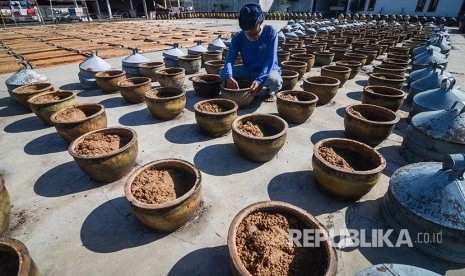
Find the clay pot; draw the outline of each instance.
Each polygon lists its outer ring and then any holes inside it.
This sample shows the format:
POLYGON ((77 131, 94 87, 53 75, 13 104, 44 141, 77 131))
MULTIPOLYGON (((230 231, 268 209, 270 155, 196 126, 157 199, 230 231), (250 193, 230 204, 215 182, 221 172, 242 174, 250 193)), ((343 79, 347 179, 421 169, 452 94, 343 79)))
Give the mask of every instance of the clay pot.
POLYGON ((403 55, 410 55, 410 51, 411 51, 409 47, 389 47, 387 50, 388 53, 391 53, 403 55))
POLYGON ((4 185, 4 179, 2 175, 0 175, 0 237, 8 230, 10 222, 11 208, 11 203, 8 191, 4 185))
POLYGON ((224 67, 224 61, 220 60, 213 60, 205 62, 204 66, 207 73, 209 74, 213 74, 220 75, 224 67))
MULTIPOLYGON (((236 215, 229 228, 228 237, 228 244, 229 256, 233 275, 251 275, 251 273, 242 262, 238 252, 237 239, 239 227, 245 218, 254 213, 261 212, 275 214, 279 214, 297 219, 307 229, 313 229, 321 235, 321 243, 310 251, 314 254, 310 259, 322 260, 318 263, 318 267, 309 264, 308 271, 298 271, 304 275, 323 275, 327 276, 336 274, 337 266, 337 260, 336 253, 332 244, 332 240, 325 228, 317 219, 304 210, 287 203, 276 201, 265 201, 255 203, 245 208, 236 215)), ((287 275, 293 275, 290 270, 287 275)))
POLYGON ((34 96, 40 95, 45 93, 52 92, 55 90, 52 84, 48 83, 38 83, 34 84, 30 84, 21 86, 16 88, 12 90, 12 95, 13 93, 14 97, 20 104, 22 106, 30 112, 32 111, 27 101, 34 96))
POLYGON ((32 110, 44 123, 53 127, 53 123, 50 118, 53 113, 60 110, 77 104, 78 102, 76 97, 72 91, 61 91, 57 92, 50 92, 43 94, 35 96, 29 99, 28 102, 32 110), (60 99, 52 102, 42 102, 41 98, 48 97, 46 96, 57 97, 60 99))
POLYGON ((363 47, 363 49, 372 50, 376 50, 377 52, 376 58, 377 57, 382 54, 383 48, 384 47, 378 44, 373 44, 371 45, 367 45, 363 47))
POLYGON ((291 52, 291 56, 294 54, 299 54, 306 53, 306 49, 304 48, 292 48, 290 49, 289 50, 290 54, 291 52))
POLYGON ((261 163, 269 161, 274 157, 285 144, 288 127, 286 121, 274 115, 264 114, 248 114, 239 117, 234 120, 232 124, 232 135, 234 143, 242 156, 251 161, 261 163), (246 134, 239 129, 238 125, 247 123, 248 122, 257 125, 263 133, 264 137, 259 137, 246 134))
POLYGON ((400 89, 404 86, 407 79, 404 77, 398 75, 381 73, 372 73, 369 78, 368 81, 368 85, 386 86, 394 88, 400 89))
POLYGON ((299 54, 292 54, 291 56, 291 60, 301 61, 307 63, 306 72, 309 72, 313 66, 315 62, 315 56, 312 54, 301 53, 299 54))
POLYGON ((278 92, 277 97, 277 108, 279 115, 289 123, 296 124, 300 124, 305 122, 311 115, 315 110, 318 98, 315 94, 305 91, 289 90, 278 92), (297 98, 297 100, 293 100, 286 98, 287 94, 293 96, 297 98))
POLYGON ((197 55, 186 55, 184 56, 180 56, 178 57, 179 67, 185 69, 185 74, 195 74, 199 72, 201 67, 202 62, 201 61, 201 56, 197 55))
POLYGON ((405 76, 406 69, 404 67, 388 64, 379 64, 373 66, 373 73, 384 73, 397 75, 401 76, 405 76))
POLYGON ((185 79, 185 71, 183 68, 171 67, 173 68, 169 68, 161 69, 155 72, 158 81, 162 87, 168 87, 183 88, 185 79))
POLYGON ((201 202, 201 185, 202 179, 200 171, 192 164, 183 160, 175 159, 163 159, 148 163, 139 168, 131 174, 126 183, 124 190, 125 196, 129 202, 132 211, 139 221, 159 232, 170 232, 174 231, 183 225, 193 217, 201 202), (184 175, 182 183, 175 183, 177 192, 180 191, 174 200, 165 203, 157 204, 149 204, 141 201, 136 198, 131 190, 134 181, 140 174, 149 169, 156 170, 173 170, 184 175))
POLYGON ((281 67, 284 70, 289 70, 293 71, 298 72, 299 76, 298 78, 299 80, 302 78, 305 73, 307 69, 307 62, 290 60, 292 61, 286 61, 282 62, 281 67))
POLYGON ((280 50, 279 49, 277 53, 278 57, 278 64, 280 64, 284 61, 289 61, 290 57, 290 52, 288 51, 280 50))
POLYGON ((410 55, 400 54, 392 53, 388 53, 387 56, 388 59, 393 59, 402 60, 406 62, 410 62, 410 55))
POLYGON ((148 108, 153 117, 164 120, 169 120, 174 118, 180 115, 183 111, 185 107, 186 103, 186 94, 184 89, 171 87, 159 87, 159 88, 150 90, 145 93, 145 100, 148 108))
POLYGON ((319 52, 324 51, 325 46, 324 45, 314 44, 307 44, 305 47, 307 51, 307 54, 314 54, 315 52, 319 52))
POLYGON ((100 104, 80 104, 63 109, 56 112, 51 115, 50 119, 52 123, 55 127, 59 135, 69 143, 78 137, 82 135, 91 131, 107 127, 107 119, 104 106, 100 104), (77 109, 83 112, 86 116, 85 118, 81 119, 65 121, 58 120, 60 116, 67 113, 73 109, 77 109))
POLYGON ((332 77, 320 76, 312 76, 314 77, 309 77, 303 80, 303 87, 304 91, 310 92, 315 94, 318 96, 318 100, 317 105, 323 105, 329 103, 336 95, 339 88, 340 82, 338 79, 332 77))
POLYGON ((289 70, 282 70, 281 76, 283 80, 282 86, 281 90, 293 90, 298 81, 299 73, 295 71, 289 70))
POLYGON ((219 75, 211 74, 203 74, 195 76, 192 78, 193 86, 194 90, 197 95, 201 97, 216 97, 219 95, 221 87, 222 80, 220 76, 219 75))
POLYGON ((146 77, 135 77, 133 78, 129 78, 118 83, 118 88, 122 96, 127 102, 132 103, 140 103, 144 101, 144 93, 151 89, 151 79, 146 77))
POLYGON ((345 133, 347 137, 367 144, 373 147, 377 146, 386 139, 392 132, 399 119, 399 117, 392 111, 388 109, 374 105, 366 104, 356 104, 347 106, 344 119, 345 133))
POLYGON ((347 50, 349 49, 345 48, 331 47, 330 50, 332 52, 335 54, 334 59, 334 61, 339 61, 343 59, 345 54, 349 51, 347 50))
POLYGON ((139 69, 142 75, 151 79, 153 83, 157 81, 157 79, 155 72, 158 70, 164 68, 164 63, 162 62, 149 62, 147 63, 143 63, 139 65, 139 69))
POLYGON ((326 65, 321 68, 321 76, 333 77, 334 78, 338 79, 340 82, 339 87, 342 87, 349 78, 351 70, 349 67, 342 66, 326 65))
POLYGON ((283 42, 281 46, 282 50, 288 51, 293 48, 297 48, 298 44, 296 43, 283 42))
POLYGON ((304 40, 300 40, 290 39, 289 38, 288 43, 296 43, 297 45, 298 46, 294 48, 302 48, 303 46, 304 40))
POLYGON ((237 115, 238 105, 233 101, 225 99, 212 99, 199 102, 194 105, 195 113, 195 118, 200 130, 209 135, 214 137, 218 137, 228 133, 231 129, 232 122, 236 119, 237 115), (202 110, 202 106, 206 104, 212 104, 216 105, 220 107, 222 111, 220 112, 211 112, 202 110))
POLYGON ((342 66, 347 67, 351 69, 349 77, 349 79, 353 79, 361 70, 362 66, 362 63, 355 61, 350 61, 343 60, 341 61, 336 62, 337 67, 338 66, 342 66))
POLYGON ((371 147, 365 144, 350 139, 334 138, 320 140, 315 146, 312 159, 312 164, 316 185, 338 199, 356 200, 369 192, 379 180, 382 171, 386 166, 386 161, 382 155, 371 147), (329 162, 320 152, 322 147, 328 148, 332 148, 336 154, 344 158, 353 170, 336 166, 329 162))
POLYGON ((0 238, 0 259, 4 265, 0 268, 3 275, 34 276, 40 276, 39 270, 36 264, 30 255, 28 249, 23 243, 18 240, 11 238, 0 238))
POLYGON ((387 64, 394 65, 406 68, 408 67, 409 63, 410 62, 402 60, 396 59, 384 59, 382 62, 382 64, 387 64))
POLYGON ((352 48, 353 50, 357 49, 362 48, 365 46, 370 44, 368 40, 354 40, 352 43, 352 48))
POLYGON ((126 79, 126 75, 125 71, 121 70, 109 70, 101 72, 100 72, 95 75, 96 82, 99 88, 105 93, 114 93, 118 91, 118 87, 117 84, 121 81, 125 80, 126 79))
POLYGON ((370 104, 380 106, 391 110, 392 111, 396 112, 404 102, 405 93, 402 90, 384 86, 366 86, 363 91, 362 98, 362 104, 370 104))
POLYGON ((130 172, 134 166, 138 151, 137 133, 132 129, 124 127, 110 127, 92 131, 77 138, 70 144, 68 151, 82 171, 95 180, 99 182, 109 183, 120 179, 130 172), (119 149, 107 153, 96 155, 82 155, 76 151, 77 147, 88 137, 97 133, 101 133, 106 135, 110 134, 119 136, 121 140, 119 149))
POLYGON ((222 60, 222 52, 214 51, 207 51, 202 54, 203 60, 204 63, 208 61, 215 60, 222 60))
POLYGON ((366 64, 367 60, 368 57, 366 55, 354 53, 347 53, 343 55, 343 60, 349 61, 353 61, 362 63, 362 67, 363 66, 366 64))
POLYGON ((374 61, 378 54, 378 52, 377 50, 373 50, 361 48, 357 49, 355 49, 355 52, 363 55, 367 56, 367 60, 365 64, 365 65, 369 65, 370 64, 374 61))
POLYGON ((331 64, 334 59, 335 53, 328 51, 319 51, 321 52, 316 52, 314 53, 315 57, 315 64, 321 66, 327 65, 331 64))
POLYGON ((239 85, 239 89, 230 89, 223 86, 221 89, 220 97, 223 98, 231 100, 237 103, 239 107, 239 109, 245 108, 246 107, 253 101, 254 97, 252 94, 252 90, 250 89, 252 82, 253 81, 245 80, 235 80, 237 81, 239 85))

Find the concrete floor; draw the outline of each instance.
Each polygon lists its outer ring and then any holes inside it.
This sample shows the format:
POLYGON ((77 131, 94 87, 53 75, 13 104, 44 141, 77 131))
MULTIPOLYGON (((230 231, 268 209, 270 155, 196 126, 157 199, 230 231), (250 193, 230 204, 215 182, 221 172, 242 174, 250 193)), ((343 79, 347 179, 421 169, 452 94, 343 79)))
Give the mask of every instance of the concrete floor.
MULTIPOLYGON (((157 234, 138 222, 132 213, 123 193, 123 187, 127 178, 105 185, 93 181, 79 169, 67 151, 68 146, 59 136, 53 127, 48 127, 37 117, 9 99, 4 82, 11 74, 0 75, 0 127, 4 132, 0 137, 0 170, 5 176, 6 186, 11 196, 13 213, 9 235, 25 243, 43 275, 230 275, 226 242, 228 229, 233 217, 243 208, 257 201, 270 200, 284 201, 305 209, 329 229, 362 229, 387 228, 380 219, 379 208, 388 186, 389 178, 396 169, 406 164, 397 151, 408 123, 402 119, 390 137, 377 148, 389 162, 379 182, 372 191, 357 202, 338 201, 321 192, 314 184, 311 160, 314 144, 321 139, 331 137, 343 137, 343 119, 345 106, 360 101, 362 88, 367 84, 367 71, 371 71, 371 66, 344 86, 330 104, 318 107, 307 123, 290 126, 286 144, 274 160, 264 164, 251 163, 240 156, 236 150, 230 134, 214 139, 200 134, 195 123, 193 105, 201 99, 194 94, 191 81, 185 81, 188 99, 185 111, 179 118, 164 122, 150 116, 144 104, 127 104, 120 95, 103 95, 99 90, 79 91, 77 64, 37 70, 49 77, 56 88, 77 90, 78 101, 100 103, 106 107, 109 126, 127 126, 136 130, 139 136, 139 153, 136 167, 154 160, 165 158, 180 158, 193 163, 202 171, 203 198, 202 205, 196 217, 182 228, 171 234, 157 234)), ((442 274, 465 275, 465 265, 457 265, 432 258, 413 249, 403 248, 352 248, 337 250, 339 275, 350 275, 376 263, 398 263, 418 266, 442 274)), ((449 69, 457 78, 462 87, 465 83, 463 63, 465 36, 455 33, 451 38, 454 46, 449 61, 449 69)), ((189 20, 182 23, 193 28, 210 28, 233 31, 239 29, 235 20, 189 20)), ((277 113, 276 105, 256 100, 251 107, 239 113, 277 113)), ((161 61, 161 52, 144 54, 154 61, 161 61)), ((121 57, 108 60, 115 68, 121 68, 121 57)), ((398 113, 402 118, 406 118, 410 106, 404 105, 398 113)), ((320 69, 315 67, 307 76, 320 75, 320 69)), ((270 22, 281 28, 285 22, 270 22)), ((295 89, 301 89, 301 81, 295 89)))

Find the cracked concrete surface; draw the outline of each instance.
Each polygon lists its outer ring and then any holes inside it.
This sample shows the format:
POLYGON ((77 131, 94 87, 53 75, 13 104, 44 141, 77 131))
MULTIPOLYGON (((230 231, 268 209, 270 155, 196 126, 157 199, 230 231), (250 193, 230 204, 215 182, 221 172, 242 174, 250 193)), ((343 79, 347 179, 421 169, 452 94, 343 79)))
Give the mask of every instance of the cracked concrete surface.
MULTIPOLYGON (((276 158, 265 164, 250 163, 237 153, 230 134, 217 138, 206 137, 197 130, 192 106, 201 99, 194 94, 191 81, 186 80, 187 106, 182 116, 170 121, 160 121, 150 116, 144 104, 127 104, 119 94, 105 95, 98 90, 82 91, 78 83, 78 64, 36 70, 47 75, 56 88, 76 90, 79 103, 95 102, 103 104, 106 108, 109 126, 123 125, 135 129, 139 136, 139 151, 137 166, 162 158, 180 158, 193 163, 201 170, 203 179, 202 206, 193 219, 175 233, 158 235, 137 221, 124 197, 123 188, 127 177, 109 184, 96 183, 81 171, 67 152, 67 145, 58 135, 53 127, 47 127, 33 113, 26 113, 24 109, 9 99, 4 82, 11 74, 0 75, 0 127, 3 131, 0 137, 0 171, 4 173, 6 186, 10 193, 13 206, 10 236, 23 241, 44 275, 230 275, 226 242, 229 225, 236 214, 245 207, 257 201, 270 200, 282 200, 304 209, 313 215, 330 230, 337 231, 348 228, 368 230, 386 227, 380 217, 379 208, 389 183, 389 178, 395 170, 406 163, 397 151, 407 127, 405 119, 410 106, 404 105, 398 114, 403 118, 389 138, 377 148, 389 162, 379 182, 372 191, 357 202, 335 200, 319 190, 314 184, 311 160, 314 144, 323 138, 344 137, 343 126, 344 107, 360 101, 362 88, 366 85, 367 72, 363 72, 340 89, 332 103, 317 108, 310 120, 303 124, 290 126, 286 143, 276 158), (23 216, 18 215, 25 209, 23 216)), ((337 249, 339 275, 351 275, 376 263, 399 263, 419 266, 441 274, 464 275, 465 266, 437 260, 411 248, 357 248, 337 249)), ((454 45, 449 61, 449 70, 456 76, 459 84, 464 87, 465 81, 463 63, 465 37, 454 30, 451 38, 454 45)), ((192 28, 209 28, 235 31, 239 28, 235 20, 186 20, 169 23, 175 26, 188 26, 192 28)), ((241 114, 252 112, 277 113, 276 105, 255 101, 250 108, 240 111, 241 114)), ((154 61, 162 60, 161 52, 143 54, 154 61)), ((122 57, 108 60, 114 68, 121 68, 122 57)), ((315 66, 307 76, 320 75, 320 68, 315 66)), ((282 27, 285 22, 271 21, 276 27, 282 27)), ((301 80, 295 89, 301 89, 301 80)))

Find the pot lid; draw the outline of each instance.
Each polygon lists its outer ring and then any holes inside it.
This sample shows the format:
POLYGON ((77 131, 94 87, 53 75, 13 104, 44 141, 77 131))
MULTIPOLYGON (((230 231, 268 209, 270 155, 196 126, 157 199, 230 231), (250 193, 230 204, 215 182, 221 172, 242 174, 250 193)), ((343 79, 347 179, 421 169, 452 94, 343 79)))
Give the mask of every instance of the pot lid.
POLYGON ((188 49, 188 54, 199 55, 203 54, 204 52, 208 51, 205 47, 201 45, 201 41, 197 41, 197 45, 193 47, 189 48, 188 49))
POLYGON ((410 80, 415 81, 423 78, 434 73, 435 72, 440 72, 440 73, 448 78, 453 76, 446 70, 445 70, 443 66, 438 66, 436 62, 434 61, 430 62, 427 68, 422 69, 411 72, 409 76, 410 80))
POLYGON ((177 59, 177 57, 185 55, 178 47, 178 44, 174 42, 173 47, 174 48, 164 51, 162 55, 163 55, 163 57, 170 59, 177 59))
POLYGON ((443 54, 435 52, 432 48, 428 48, 426 52, 424 53, 414 57, 413 65, 420 66, 426 66, 431 62, 435 61, 438 65, 442 65, 446 66, 447 64, 447 60, 443 54))
POLYGON ((5 82, 6 85, 20 86, 23 85, 41 82, 46 82, 48 81, 48 77, 33 70, 31 64, 25 61, 21 62, 21 63, 24 67, 16 72, 8 78, 5 82))
POLYGON ((439 48, 440 48, 442 53, 446 53, 450 52, 451 48, 451 44, 446 41, 445 42, 442 36, 440 38, 431 43, 431 45, 435 46, 439 48))
POLYGON ((292 20, 290 20, 286 23, 289 25, 291 25, 295 23, 295 21, 291 19, 292 20))
POLYGON ((277 35, 278 36, 278 40, 283 40, 283 42, 286 38, 283 32, 284 31, 279 31, 277 35))
POLYGON ((443 79, 440 88, 437 88, 426 91, 414 96, 413 100, 414 104, 425 109, 429 111, 446 110, 450 108, 455 102, 459 101, 464 102, 465 100, 465 93, 461 91, 452 89, 456 82, 454 78, 450 77, 452 78, 443 79))
MULTIPOLYGON (((442 71, 438 71, 436 69, 433 73, 413 82, 412 82, 411 86, 412 90, 423 92, 424 91, 430 90, 435 88, 439 88, 441 87, 441 83, 443 79, 447 79, 447 76, 443 75, 442 71)), ((442 70, 444 70, 442 66, 441 65, 442 70)))
POLYGON ((284 34, 285 33, 291 32, 292 29, 290 25, 286 25, 282 30, 284 34))
POLYGON ((150 60, 144 56, 138 53, 138 49, 136 48, 131 48, 133 52, 133 54, 129 56, 122 60, 122 63, 125 64, 139 64, 147 62, 151 61, 150 60))
POLYGON ((298 21, 296 22, 300 24, 302 24, 300 25, 305 24, 305 21, 301 19, 298 21))
POLYGON ((440 53, 441 52, 441 48, 431 45, 428 41, 428 43, 422 46, 418 47, 413 50, 413 55, 414 57, 423 53, 426 52, 428 47, 430 47, 435 51, 440 53))
POLYGON ((354 276, 372 276, 374 275, 393 276, 407 275, 412 276, 439 276, 440 274, 418 267, 402 264, 390 264, 386 263, 384 264, 378 264, 365 269, 355 274, 354 276))
POLYGON ((390 181, 389 190, 398 202, 409 211, 420 218, 447 228, 461 230, 465 230, 465 184, 463 179, 463 175, 465 170, 465 155, 461 154, 455 154, 451 155, 446 155, 443 162, 425 162, 417 163, 405 166, 397 170, 392 176, 390 181))
POLYGON ((92 56, 87 59, 81 63, 80 62, 79 68, 85 71, 92 72, 100 72, 105 71, 111 69, 111 65, 98 56, 96 51, 92 51, 92 56))
POLYGON ((287 32, 289 33, 285 33, 285 37, 289 39, 297 39, 298 37, 296 33, 294 32, 287 32))
POLYGON ((222 40, 221 37, 221 35, 217 35, 219 36, 208 44, 219 48, 226 48, 226 46, 222 40))
POLYGON ((297 30, 293 32, 299 37, 306 35, 304 33, 304 32, 301 31, 301 30, 297 30))
POLYGON ((235 34, 233 36, 225 41, 224 40, 224 44, 228 47, 230 46, 232 39, 232 38, 235 34))

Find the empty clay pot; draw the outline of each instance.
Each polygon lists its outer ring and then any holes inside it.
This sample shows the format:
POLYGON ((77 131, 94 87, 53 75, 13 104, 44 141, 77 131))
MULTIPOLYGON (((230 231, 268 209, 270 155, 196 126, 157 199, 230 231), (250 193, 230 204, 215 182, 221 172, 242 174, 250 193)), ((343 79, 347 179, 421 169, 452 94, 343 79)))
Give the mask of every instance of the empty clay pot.
POLYGON ((192 78, 193 86, 194 90, 197 95, 201 97, 216 97, 219 95, 221 87, 222 80, 220 76, 219 75, 211 74, 203 74, 195 76, 192 78))
POLYGON ((362 98, 362 104, 370 104, 380 106, 391 110, 392 111, 396 112, 404 102, 405 94, 402 90, 384 86, 366 86, 363 91, 362 98))
POLYGON ((253 81, 245 80, 237 80, 237 81, 239 85, 239 89, 230 89, 223 86, 221 89, 220 97, 223 98, 231 100, 237 103, 239 107, 239 109, 245 108, 246 107, 253 101, 254 97, 252 94, 252 90, 250 89, 252 82, 253 81))
POLYGON ((325 48, 324 45, 314 44, 307 44, 305 47, 307 51, 307 54, 314 54, 315 52, 319 52, 324 51, 325 48))
POLYGON ((377 50, 373 50, 362 48, 358 48, 360 49, 355 49, 355 53, 358 53, 367 56, 367 59, 365 65, 369 65, 370 64, 374 61, 378 54, 378 52, 377 50))
POLYGON ((401 66, 394 65, 388 64, 379 64, 373 66, 373 73, 384 73, 397 75, 401 76, 405 76, 406 68, 401 66))
MULTIPOLYGON (((200 171, 193 165, 186 161, 178 159, 163 159, 148 163, 139 168, 129 176, 124 189, 125 196, 129 202, 132 211, 139 221, 159 232, 170 232, 174 231, 183 225, 193 217, 201 202, 201 184, 202 180, 200 171), (138 177, 148 170, 167 171, 171 174, 176 174, 180 177, 171 179, 175 184, 176 198, 170 201, 159 203, 150 203, 142 201, 133 190, 133 185, 138 182, 138 177)), ((136 192, 144 193, 143 187, 136 192)), ((164 179, 158 179, 152 181, 164 181, 164 179)), ((155 202, 160 199, 151 199, 155 202)), ((147 186, 153 185, 148 183, 147 186)), ((163 186, 163 182, 159 184, 163 186)))
POLYGON ((63 109, 56 112, 51 115, 50 119, 53 125, 54 124, 58 134, 69 143, 76 139, 78 137, 84 134, 99 129, 107 127, 107 119, 104 106, 100 104, 80 104, 63 109))
POLYGON ((347 53, 343 55, 343 60, 350 61, 354 61, 362 63, 362 67, 363 66, 366 64, 367 60, 368 57, 366 55, 354 53, 347 53))
POLYGON ((185 71, 183 68, 173 67, 171 68, 167 68, 158 70, 155 74, 156 74, 158 82, 159 82, 162 87, 168 87, 183 88, 185 79, 185 71))
POLYGON ((396 59, 384 59, 382 62, 382 64, 387 64, 394 65, 406 68, 409 64, 409 62, 407 61, 396 59))
POLYGON ((34 96, 40 95, 45 93, 52 92, 55 90, 52 84, 48 83, 38 83, 34 84, 30 84, 21 86, 16 88, 12 90, 12 94, 13 94, 15 98, 20 104, 22 106, 30 112, 32 111, 27 101, 34 96))
POLYGON ((394 88, 400 89, 405 85, 406 79, 407 78, 398 75, 390 74, 376 73, 372 73, 369 78, 368 81, 368 85, 372 86, 373 85, 382 86, 386 86, 394 88))
POLYGON ((408 62, 410 61, 410 55, 400 54, 388 53, 387 56, 388 59, 395 59, 402 60, 408 62))
POLYGON ((332 77, 320 76, 312 76, 314 77, 309 77, 303 80, 303 88, 305 91, 313 93, 318 96, 318 100, 317 105, 323 105, 329 103, 336 95, 339 88, 340 82, 338 79, 332 77))
POLYGON ((8 191, 4 185, 4 180, 3 175, 0 175, 0 237, 8 230, 10 222, 11 208, 11 203, 8 191))
POLYGON ((23 243, 18 240, 12 238, 8 238, 0 238, 0 260, 2 260, 2 265, 0 268, 2 275, 13 275, 24 276, 28 275, 35 276, 40 276, 39 270, 36 264, 30 255, 28 249, 23 243))
POLYGON ((291 56, 291 60, 301 61, 307 63, 306 72, 309 72, 313 66, 315 62, 315 56, 312 54, 301 53, 297 54, 292 54, 291 56))
POLYGON ((146 63, 143 63, 139 65, 139 69, 142 75, 151 79, 153 81, 151 82, 156 82, 157 80, 155 72, 160 69, 163 69, 164 67, 164 63, 162 62, 150 62, 146 63))
POLYGON ((347 53, 349 49, 345 48, 333 47, 332 46, 329 50, 334 53, 335 53, 334 60, 335 61, 339 61, 343 59, 344 59, 344 54, 346 54, 347 53))
POLYGON ((299 75, 298 79, 300 80, 303 76, 305 73, 307 69, 307 62, 292 60, 288 61, 285 61, 281 64, 281 68, 284 70, 288 70, 297 72, 299 75))
POLYGON ((126 79, 126 75, 125 71, 121 70, 108 70, 106 71, 100 72, 95 75, 96 82, 99 88, 105 93, 114 93, 118 91, 118 87, 117 84, 121 81, 126 79))
POLYGON ((151 79, 146 77, 135 77, 133 78, 129 78, 118 83, 118 87, 120 92, 122 96, 127 102, 132 103, 142 103, 144 100, 144 93, 151 89, 151 79))
POLYGON ((284 42, 283 44, 282 42, 281 48, 286 51, 288 51, 293 48, 295 48, 299 45, 296 43, 292 43, 284 42))
POLYGON ((220 60, 212 60, 210 61, 206 61, 204 65, 205 69, 208 74, 212 74, 221 75, 221 73, 224 67, 224 61, 220 60))
POLYGON ((251 161, 263 163, 271 160, 285 144, 287 134, 288 126, 286 122, 278 116, 266 114, 248 114, 236 118, 232 124, 232 134, 234 143, 242 156, 251 161), (257 131, 254 135, 249 133, 243 132, 244 126, 248 124, 248 123, 258 127, 262 135, 257 135, 257 131))
POLYGON ((60 110, 77 104, 77 99, 72 91, 60 91, 58 92, 50 92, 33 97, 28 100, 28 102, 32 110, 42 121, 48 125, 54 125, 50 118, 53 113, 60 110))
POLYGON ((391 53, 405 55, 409 55, 411 50, 410 49, 409 47, 389 47, 387 50, 388 54, 391 53))
POLYGON ((200 130, 209 135, 215 137, 221 136, 229 132, 231 129, 232 122, 236 119, 237 115, 238 105, 233 101, 225 99, 212 99, 199 102, 194 105, 195 114, 195 118, 200 130))
POLYGON ((195 74, 199 72, 201 67, 202 62, 201 61, 201 56, 195 55, 186 55, 184 56, 180 56, 178 57, 179 67, 185 69, 185 74, 195 74))
POLYGON ((361 62, 353 61, 342 60, 342 61, 335 62, 337 66, 342 66, 347 67, 351 69, 349 77, 349 79, 353 79, 361 70, 362 66, 362 63, 361 62))
POLYGON ((298 81, 299 73, 295 71, 289 70, 282 70, 281 76, 283 80, 282 86, 281 90, 293 90, 298 81))
POLYGON ((338 138, 332 138, 328 139, 324 139, 315 144, 312 160, 312 165, 316 184, 322 189, 339 199, 356 200, 366 194, 375 186, 379 179, 382 172, 386 166, 386 161, 382 155, 371 147, 367 145, 354 140, 338 138), (337 162, 342 160, 346 162, 337 162))
POLYGON ((306 53, 306 49, 304 48, 293 48, 289 49, 289 51, 292 57, 293 54, 299 54, 306 53))
POLYGON ((315 64, 321 66, 327 65, 331 64, 333 60, 335 55, 333 52, 327 51, 319 51, 321 52, 316 52, 314 53, 315 57, 315 64))
POLYGON ((321 68, 321 76, 333 77, 334 78, 338 79, 340 82, 339 87, 342 87, 348 79, 349 79, 351 70, 349 67, 333 65, 326 65, 321 68))
POLYGON ((318 98, 315 94, 308 92, 304 91, 292 90, 286 90, 277 93, 277 108, 279 115, 289 123, 298 124, 304 123, 311 115, 315 110, 318 98))
POLYGON ((208 61, 215 60, 222 60, 222 52, 214 51, 207 51, 202 54, 203 60, 204 63, 208 61))
POLYGON ((180 115, 184 109, 186 104, 186 94, 184 89, 172 87, 159 87, 159 88, 150 90, 145 93, 145 100, 148 108, 153 117, 164 120, 169 120, 174 118, 180 115))
POLYGON ((284 61, 289 61, 290 57, 290 55, 291 55, 289 51, 279 50, 278 51, 277 55, 278 57, 278 64, 280 64, 284 61))
POLYGON ((70 144, 68 151, 82 171, 84 172, 94 180, 107 183, 115 181, 123 177, 131 171, 134 166, 138 151, 137 133, 132 129, 124 127, 110 127, 92 131, 77 138, 70 144), (89 139, 93 139, 94 135, 109 135, 118 136, 120 140, 119 145, 117 149, 100 154, 83 154, 81 150, 82 148, 95 149, 95 146, 86 144, 89 139))

